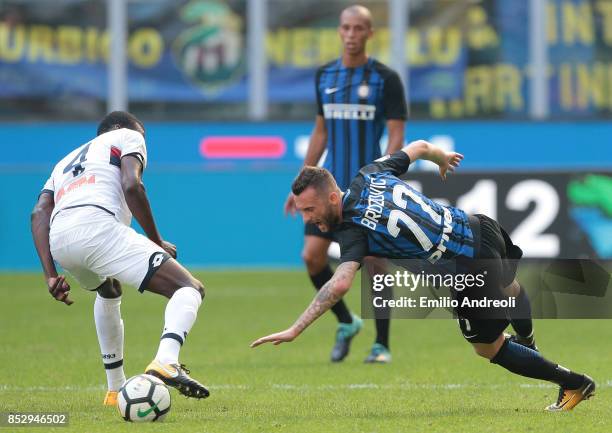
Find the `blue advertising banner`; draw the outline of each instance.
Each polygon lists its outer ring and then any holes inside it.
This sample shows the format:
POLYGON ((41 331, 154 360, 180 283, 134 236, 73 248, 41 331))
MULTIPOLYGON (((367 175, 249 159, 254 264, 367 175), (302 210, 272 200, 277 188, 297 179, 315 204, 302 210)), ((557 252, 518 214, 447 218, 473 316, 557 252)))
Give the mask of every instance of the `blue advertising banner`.
MULTIPOLYGON (((259 124, 219 123, 146 123, 149 165, 143 178, 158 222, 164 236, 177 244, 184 264, 203 266, 300 266, 303 231, 300 218, 283 217, 283 204, 306 150, 312 123, 263 123, 259 124), (239 248, 247 238, 251 248, 239 248)), ((612 153, 607 150, 612 124, 604 123, 438 122, 409 122, 406 139, 426 138, 447 149, 454 149, 466 155, 460 170, 444 182, 419 160, 408 174, 410 180, 419 184, 424 193, 439 201, 456 204, 470 212, 482 212, 497 217, 520 242, 531 257, 575 257, 581 253, 611 259, 612 219, 612 153)), ((31 211, 37 196, 54 165, 71 150, 92 138, 96 124, 3 124, 0 135, 5 151, 0 153, 0 183, 5 186, 0 198, 0 243, 11 247, 0 249, 0 269, 37 269, 38 261, 32 244, 29 226, 31 211)))
MULTIPOLYGON (((612 122, 552 123, 518 122, 475 122, 471 121, 453 122, 429 122, 409 121, 406 128, 406 141, 426 139, 448 149, 454 149, 464 154, 463 169, 482 171, 498 170, 565 169, 609 169, 612 165, 612 152, 604 151, 612 134, 612 122)), ((308 122, 216 123, 174 122, 170 123, 146 122, 150 169, 186 167, 220 170, 280 168, 295 170, 304 158, 313 124, 308 122)), ((91 139, 97 127, 92 123, 37 123, 32 124, 3 124, 0 130, 0 142, 10 147, 11 151, 0 153, 0 169, 18 169, 22 167, 50 167, 71 150, 91 139)), ((384 136, 380 148, 386 149, 384 136)))

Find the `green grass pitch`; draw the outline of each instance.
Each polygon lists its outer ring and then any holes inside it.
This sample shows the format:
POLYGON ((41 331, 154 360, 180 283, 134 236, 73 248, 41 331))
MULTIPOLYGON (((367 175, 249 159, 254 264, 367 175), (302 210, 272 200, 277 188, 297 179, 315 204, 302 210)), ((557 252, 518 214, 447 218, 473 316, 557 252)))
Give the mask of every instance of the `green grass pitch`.
MULTIPOLYGON (((181 355, 194 376, 210 386, 212 397, 203 401, 187 400, 172 389, 173 407, 164 424, 137 425, 123 422, 115 409, 101 406, 106 387, 93 322, 93 295, 73 285, 74 306, 67 307, 49 298, 40 274, 0 274, 0 411, 67 411, 70 415, 70 427, 53 429, 60 432, 152 431, 177 432, 428 432, 612 432, 611 399, 612 324, 608 321, 536 321, 538 344, 546 356, 576 370, 588 372, 600 385, 595 398, 578 406, 572 413, 548 414, 542 409, 557 398, 557 389, 545 383, 516 376, 474 355, 453 320, 397 320, 392 323, 391 347, 394 358, 392 365, 364 365, 363 361, 373 341, 373 322, 368 320, 362 333, 354 340, 351 353, 344 363, 332 366, 327 360, 336 328, 331 314, 324 316, 293 343, 249 349, 249 343, 259 336, 288 327, 303 310, 314 294, 303 271, 217 272, 197 272, 207 289, 207 296, 181 355)), ((151 294, 140 295, 133 289, 125 288, 122 308, 126 331, 125 364, 127 377, 140 373, 156 352, 166 300, 151 294)), ((357 285, 348 296, 349 305, 358 310, 359 295, 357 285)), ((0 427, 0 431, 25 431, 29 429, 0 427)), ((49 430, 31 427, 34 432, 49 430)))

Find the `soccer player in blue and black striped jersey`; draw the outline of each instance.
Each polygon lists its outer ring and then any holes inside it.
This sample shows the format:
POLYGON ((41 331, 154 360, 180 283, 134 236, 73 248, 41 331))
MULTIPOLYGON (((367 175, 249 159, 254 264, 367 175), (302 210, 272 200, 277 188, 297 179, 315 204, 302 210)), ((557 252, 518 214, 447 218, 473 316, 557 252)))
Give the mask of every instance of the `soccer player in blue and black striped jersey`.
MULTIPOLYGON (((386 126, 388 134, 387 153, 392 153, 402 148, 407 110, 402 83, 397 73, 366 54, 366 45, 373 32, 370 10, 362 6, 351 6, 342 12, 338 29, 344 51, 341 57, 319 68, 316 75, 316 95, 318 111, 304 166, 315 166, 327 150, 324 165, 332 174, 341 188, 345 188, 362 167, 381 156, 380 140, 386 126)), ((314 224, 305 224, 305 240, 302 255, 312 282, 318 291, 333 275, 327 254, 333 235, 321 232, 314 224)), ((350 313, 345 303, 341 301, 331 309, 339 321, 335 344, 330 359, 335 362, 343 360, 348 353, 350 341, 360 330, 362 322, 359 317, 350 313)), ((389 319, 376 319, 377 337, 366 362, 389 362, 389 319)), ((285 206, 285 212, 295 214, 295 205, 291 192, 285 206)), ((380 265, 375 259, 368 259, 365 266, 374 272, 380 265)))
POLYGON ((336 231, 341 247, 341 262, 333 276, 320 290, 311 304, 291 327, 284 331, 261 338, 252 343, 253 347, 268 342, 276 344, 293 341, 308 326, 340 300, 350 288, 355 275, 366 256, 373 255, 395 259, 414 259, 431 273, 437 271, 451 277, 459 269, 463 277, 484 278, 484 284, 453 288, 452 295, 459 303, 455 309, 464 338, 473 345, 476 353, 515 374, 556 383, 561 388, 556 402, 546 408, 550 411, 567 411, 594 394, 595 383, 589 376, 576 373, 546 359, 538 352, 533 339, 529 301, 516 278, 517 264, 523 253, 496 221, 484 215, 468 215, 460 209, 438 204, 404 182, 398 177, 406 172, 410 163, 418 159, 427 159, 439 165, 442 178, 458 166, 463 156, 454 152, 446 152, 424 141, 417 141, 390 156, 365 166, 353 180, 346 191, 342 192, 328 171, 317 167, 304 167, 292 185, 296 206, 307 222, 316 224, 321 231, 336 231), (498 299, 513 299, 523 310, 519 316, 515 307, 499 308, 464 306, 464 299, 487 300, 489 296, 498 299), (504 333, 510 323, 515 330, 517 339, 507 338, 504 333), (455 264, 455 270, 448 271, 444 267, 449 261, 455 264))

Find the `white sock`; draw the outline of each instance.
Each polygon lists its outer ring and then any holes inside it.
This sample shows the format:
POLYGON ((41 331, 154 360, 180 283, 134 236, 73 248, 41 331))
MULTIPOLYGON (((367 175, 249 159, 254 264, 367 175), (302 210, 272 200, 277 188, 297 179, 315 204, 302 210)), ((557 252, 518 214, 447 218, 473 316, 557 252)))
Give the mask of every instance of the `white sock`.
POLYGON ((123 356, 124 328, 120 311, 121 297, 110 299, 101 297, 98 293, 94 305, 94 315, 97 334, 107 378, 108 388, 109 391, 118 391, 125 381, 125 376, 123 366, 123 356))
POLYGON ((191 329, 196 319, 198 310, 202 301, 200 294, 195 288, 189 287, 184 287, 177 290, 169 300, 165 312, 165 323, 158 351, 155 359, 163 364, 173 364, 178 363, 179 352, 185 338, 191 329))

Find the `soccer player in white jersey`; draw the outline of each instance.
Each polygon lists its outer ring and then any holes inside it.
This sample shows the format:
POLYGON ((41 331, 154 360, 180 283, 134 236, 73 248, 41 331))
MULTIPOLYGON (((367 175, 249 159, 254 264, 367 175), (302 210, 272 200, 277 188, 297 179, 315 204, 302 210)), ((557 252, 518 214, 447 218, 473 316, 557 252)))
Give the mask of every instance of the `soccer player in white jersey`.
POLYGON ((156 226, 142 180, 142 174, 147 165, 144 125, 130 113, 117 111, 109 114, 101 121, 97 131, 97 137, 72 151, 57 164, 39 196, 31 217, 32 234, 51 296, 67 305, 74 303, 69 297, 70 287, 64 276, 57 273, 54 261, 75 278, 84 289, 97 292, 94 308, 95 323, 108 383, 104 405, 116 405, 117 393, 125 381, 123 366, 123 349, 124 329, 120 311, 122 284, 134 285, 141 293, 146 290, 169 298, 165 313, 165 322, 157 354, 145 372, 156 376, 188 397, 205 398, 210 393, 203 385, 189 376, 189 372, 178 360, 180 348, 194 323, 204 295, 204 286, 176 261, 176 247, 162 238, 156 226), (132 214, 147 235, 140 235, 130 227, 132 214))

